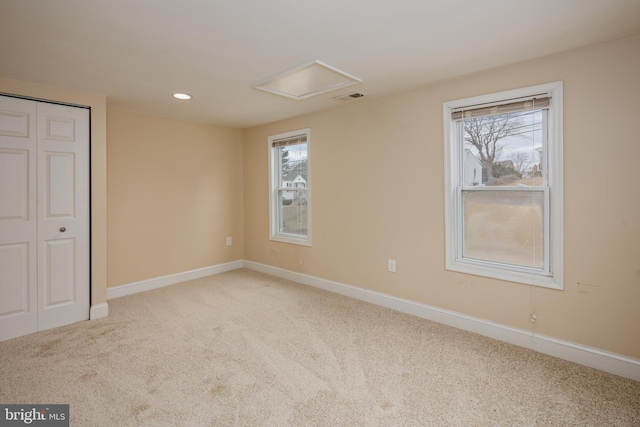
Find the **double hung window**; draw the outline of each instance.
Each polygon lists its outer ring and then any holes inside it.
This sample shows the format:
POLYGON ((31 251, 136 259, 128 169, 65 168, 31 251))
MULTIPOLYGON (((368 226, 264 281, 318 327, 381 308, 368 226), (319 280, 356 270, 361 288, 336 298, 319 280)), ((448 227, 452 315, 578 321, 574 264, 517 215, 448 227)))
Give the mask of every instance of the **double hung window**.
POLYGON ((445 192, 447 269, 541 286, 562 289, 563 254, 562 217, 562 83, 549 84, 444 103, 445 146, 446 160, 445 192))
POLYGON ((271 240, 311 246, 311 231, 310 154, 310 128, 276 135, 269 137, 270 203, 270 236, 271 240))

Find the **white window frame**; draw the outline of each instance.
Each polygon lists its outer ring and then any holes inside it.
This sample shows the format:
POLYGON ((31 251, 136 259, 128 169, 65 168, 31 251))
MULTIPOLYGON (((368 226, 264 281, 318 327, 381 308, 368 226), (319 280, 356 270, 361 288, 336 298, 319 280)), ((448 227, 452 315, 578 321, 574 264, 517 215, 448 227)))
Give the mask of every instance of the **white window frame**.
POLYGON ((270 240, 306 246, 311 246, 312 241, 311 202, 311 128, 307 128, 274 135, 268 137, 269 165, 269 204, 270 240), (302 135, 306 135, 307 153, 307 182, 306 187, 298 187, 292 183, 288 186, 279 187, 280 180, 280 176, 282 169, 279 156, 276 154, 278 150, 277 147, 273 147, 273 142, 279 140, 291 138, 302 135), (307 232, 306 236, 304 235, 280 232, 278 225, 280 220, 279 215, 279 202, 278 195, 280 191, 298 191, 299 188, 306 192, 307 221, 307 232))
MULTIPOLYGON (((453 271, 560 290, 564 289, 564 277, 563 184, 563 83, 560 81, 551 83, 473 97, 443 103, 443 120, 445 164, 445 235, 446 269, 453 271), (464 154, 464 145, 456 141, 455 123, 452 119, 452 111, 467 107, 491 104, 500 104, 510 100, 519 99, 545 94, 552 98, 547 117, 548 132, 545 165, 547 169, 548 202, 545 206, 545 252, 547 271, 543 271, 462 257, 463 226, 461 193, 462 185, 461 179, 462 158, 464 154)), ((501 188, 509 191, 508 187, 501 188)))

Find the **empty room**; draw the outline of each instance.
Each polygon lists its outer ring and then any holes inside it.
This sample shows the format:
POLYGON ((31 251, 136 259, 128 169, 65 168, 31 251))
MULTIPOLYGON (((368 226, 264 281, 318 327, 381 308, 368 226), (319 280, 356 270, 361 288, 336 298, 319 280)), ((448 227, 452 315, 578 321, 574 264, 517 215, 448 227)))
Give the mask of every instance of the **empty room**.
POLYGON ((167 1, 0 0, 0 425, 149 426, 640 426, 640 141, 640 2, 627 0, 345 1, 167 1))

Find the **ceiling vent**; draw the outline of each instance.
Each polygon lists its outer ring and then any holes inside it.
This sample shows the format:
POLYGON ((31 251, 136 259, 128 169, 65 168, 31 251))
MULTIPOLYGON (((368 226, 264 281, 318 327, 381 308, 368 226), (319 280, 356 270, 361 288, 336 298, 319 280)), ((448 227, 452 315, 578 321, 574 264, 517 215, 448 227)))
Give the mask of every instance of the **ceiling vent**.
POLYGON ((348 101, 353 99, 357 99, 365 96, 365 94, 360 92, 353 92, 355 93, 346 94, 335 97, 332 99, 343 101, 348 101))

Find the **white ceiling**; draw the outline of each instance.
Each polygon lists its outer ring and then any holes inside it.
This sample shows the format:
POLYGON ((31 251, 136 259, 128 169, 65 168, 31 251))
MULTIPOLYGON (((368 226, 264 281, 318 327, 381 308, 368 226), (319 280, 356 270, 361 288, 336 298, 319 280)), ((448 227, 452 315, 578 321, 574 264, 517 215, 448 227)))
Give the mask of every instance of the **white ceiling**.
POLYGON ((228 0, 0 0, 0 76, 106 95, 109 107, 187 120, 242 128, 340 105, 334 96, 357 91, 372 97, 423 86, 441 80, 569 50, 640 34, 640 0, 228 0), (311 60, 321 61, 363 80, 361 84, 299 101, 253 89, 251 85, 273 75, 311 60), (185 92, 194 96, 189 102, 171 98, 173 92, 185 92))

